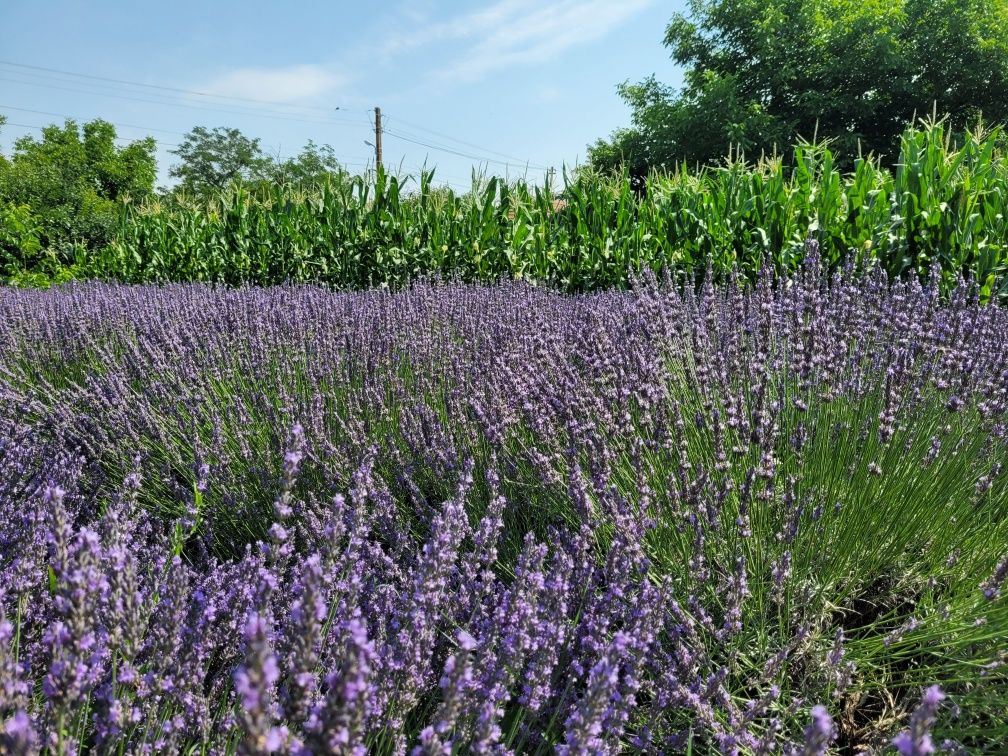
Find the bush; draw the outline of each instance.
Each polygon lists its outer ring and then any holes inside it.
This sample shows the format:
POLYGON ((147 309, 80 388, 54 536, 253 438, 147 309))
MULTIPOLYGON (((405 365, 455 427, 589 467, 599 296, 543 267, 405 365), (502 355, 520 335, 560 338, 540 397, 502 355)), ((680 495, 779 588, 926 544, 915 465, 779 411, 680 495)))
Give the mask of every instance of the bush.
POLYGON ((72 265, 78 248, 97 249, 110 241, 119 221, 122 205, 128 201, 141 201, 152 195, 156 169, 153 139, 140 140, 123 147, 115 146, 116 132, 111 124, 97 119, 80 127, 69 119, 63 127, 51 126, 44 128, 41 141, 28 136, 17 139, 10 159, 0 160, 0 204, 20 209, 21 223, 28 223, 30 230, 9 235, 3 247, 8 263, 8 274, 18 270, 34 270, 40 248, 61 265, 72 265))

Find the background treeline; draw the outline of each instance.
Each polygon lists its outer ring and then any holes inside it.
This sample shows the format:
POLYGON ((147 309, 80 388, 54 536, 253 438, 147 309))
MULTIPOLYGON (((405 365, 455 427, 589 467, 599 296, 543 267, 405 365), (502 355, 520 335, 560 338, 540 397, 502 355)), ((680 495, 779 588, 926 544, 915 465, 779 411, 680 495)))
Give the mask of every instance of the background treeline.
POLYGON ((596 143, 588 150, 593 166, 612 169, 624 164, 638 181, 657 165, 669 168, 680 162, 704 165, 720 159, 731 144, 751 155, 780 153, 786 160, 792 143, 815 134, 834 141, 837 162, 849 170, 859 154, 874 153, 884 165, 893 166, 899 157, 901 132, 918 117, 934 112, 945 115, 952 130, 970 129, 981 115, 991 123, 1008 121, 1008 3, 1001 0, 689 0, 689 14, 676 14, 666 28, 664 43, 684 75, 678 90, 651 76, 635 83, 625 82, 617 89, 632 110, 631 125, 596 143))
MULTIPOLYGON (((9 157, 0 154, 0 273, 13 282, 41 284, 94 274, 95 256, 121 235, 128 226, 129 208, 160 202, 164 207, 197 202, 209 210, 217 195, 239 187, 309 185, 345 176, 330 146, 308 142, 298 156, 279 161, 263 153, 258 139, 248 138, 236 129, 195 127, 173 153, 180 159, 168 172, 175 181, 171 188, 155 188, 158 169, 152 137, 120 146, 114 125, 100 119, 81 125, 71 120, 44 128, 40 138, 28 135, 15 140, 9 157)), ((0 128, 6 119, 0 114, 0 128)))

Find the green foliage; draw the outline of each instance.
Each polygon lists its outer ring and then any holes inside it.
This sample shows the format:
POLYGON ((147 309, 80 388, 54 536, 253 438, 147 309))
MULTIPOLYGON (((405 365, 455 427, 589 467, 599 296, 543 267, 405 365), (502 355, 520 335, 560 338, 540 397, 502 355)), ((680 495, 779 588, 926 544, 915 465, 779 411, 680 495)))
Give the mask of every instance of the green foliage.
POLYGON ((42 230, 38 220, 27 205, 16 205, 9 203, 0 206, 0 264, 4 273, 10 273, 22 266, 31 267, 37 262, 41 248, 40 237, 42 230))
POLYGON ((151 196, 156 173, 155 142, 149 138, 121 147, 115 146, 116 134, 113 125, 101 120, 90 121, 81 128, 71 119, 63 125, 44 128, 41 141, 27 135, 16 140, 11 158, 0 161, 0 214, 3 229, 0 239, 6 272, 36 266, 39 254, 54 256, 60 264, 70 264, 80 246, 95 248, 107 243, 118 224, 121 204, 151 196))
POLYGON ((848 168, 857 155, 871 152, 890 165, 899 151, 899 134, 916 115, 932 112, 948 114, 951 127, 959 132, 973 125, 981 114, 992 123, 1008 119, 1008 5, 1002 0, 720 0, 691 0, 689 17, 677 13, 667 27, 665 42, 677 64, 685 67, 684 84, 678 92, 651 77, 635 84, 623 83, 618 90, 632 109, 632 126, 592 145, 589 156, 594 166, 611 171, 625 162, 636 175, 644 175, 648 167, 711 162, 738 148, 751 155, 779 153, 799 137, 829 137, 835 141, 837 159, 848 168))
POLYGON ((953 145, 944 123, 927 123, 902 135, 899 164, 893 172, 869 158, 858 159, 850 173, 841 170, 829 145, 803 143, 794 149, 791 169, 780 159, 765 159, 754 165, 738 158, 718 167, 651 173, 644 192, 635 191, 626 174, 612 178, 589 170, 564 176, 563 202, 546 189, 520 181, 509 185, 494 177, 464 195, 433 186, 431 172, 421 173, 418 187, 406 179, 381 172, 367 177, 331 177, 313 186, 233 187, 205 202, 181 202, 129 207, 116 239, 85 266, 86 274, 130 282, 193 281, 264 285, 287 281, 317 281, 343 288, 406 284, 422 275, 435 273, 483 282, 503 276, 530 279, 571 292, 626 285, 631 275, 645 268, 693 271, 710 261, 717 276, 727 275, 735 267, 751 277, 766 257, 780 270, 793 269, 801 260, 804 241, 810 234, 819 239, 825 259, 835 267, 854 250, 862 259, 878 261, 891 274, 926 273, 938 261, 950 281, 958 274, 977 276, 985 297, 1008 298, 1004 275, 1008 270, 1008 163, 1000 131, 967 133, 960 145, 953 145))
POLYGON ((301 184, 312 184, 331 178, 340 178, 346 174, 330 145, 317 145, 310 139, 298 156, 282 161, 276 161, 271 173, 272 180, 279 182, 285 182, 301 184))
POLYGON ((236 181, 247 181, 268 178, 274 162, 262 154, 259 138, 247 138, 236 128, 217 127, 212 130, 199 126, 192 129, 177 149, 172 151, 183 162, 170 168, 169 175, 180 180, 178 189, 187 193, 203 196, 224 190, 236 181))
POLYGON ((43 289, 77 280, 80 276, 76 266, 64 267, 60 266, 55 268, 51 273, 40 271, 19 270, 14 273, 7 282, 11 286, 22 288, 34 288, 43 289))

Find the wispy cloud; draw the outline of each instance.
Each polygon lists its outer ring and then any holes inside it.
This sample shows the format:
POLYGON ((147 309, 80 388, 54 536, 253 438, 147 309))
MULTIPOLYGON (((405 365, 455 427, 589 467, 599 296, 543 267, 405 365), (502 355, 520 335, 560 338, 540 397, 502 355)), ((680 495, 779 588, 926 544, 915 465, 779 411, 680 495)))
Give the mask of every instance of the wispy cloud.
POLYGON ((539 88, 535 91, 535 96, 538 101, 545 103, 550 103, 555 102, 561 99, 563 93, 560 88, 546 85, 539 88))
POLYGON ((493 4, 486 8, 470 12, 452 19, 436 21, 431 18, 432 9, 427 3, 422 6, 411 4, 401 9, 400 13, 408 17, 410 25, 408 29, 394 32, 382 40, 381 51, 384 56, 389 57, 441 41, 461 39, 486 32, 535 5, 531 0, 498 0, 493 4))
POLYGON ((278 68, 241 68, 224 73, 201 87, 201 91, 224 96, 250 98, 289 103, 301 102, 327 94, 346 84, 347 78, 321 65, 304 64, 278 68))
POLYGON ((487 7, 448 20, 421 22, 422 13, 417 13, 416 21, 410 30, 394 34, 382 42, 386 55, 392 56, 439 42, 459 42, 463 48, 448 64, 435 72, 435 77, 443 80, 476 81, 495 70, 544 62, 554 58, 569 48, 601 38, 622 22, 653 4, 654 0, 559 0, 547 3, 534 0, 498 0, 487 7))

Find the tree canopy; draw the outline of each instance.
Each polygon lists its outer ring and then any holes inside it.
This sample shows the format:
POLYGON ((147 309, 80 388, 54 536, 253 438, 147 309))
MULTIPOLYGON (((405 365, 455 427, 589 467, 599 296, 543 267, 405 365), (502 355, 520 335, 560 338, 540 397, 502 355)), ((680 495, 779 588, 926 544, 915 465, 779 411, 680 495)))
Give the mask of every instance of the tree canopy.
POLYGON ((180 146, 171 152, 180 158, 182 162, 169 168, 169 176, 180 179, 178 186, 181 190, 201 196, 222 190, 237 180, 249 181, 266 178, 270 173, 273 163, 261 150, 259 139, 246 137, 236 128, 216 127, 212 130, 202 126, 196 126, 188 133, 180 146))
POLYGON ((37 239, 37 246, 69 255, 68 249, 77 243, 92 247, 108 241, 118 217, 118 204, 128 199, 141 200, 153 193, 156 172, 155 141, 151 138, 134 141, 124 146, 116 146, 117 135, 113 125, 99 118, 80 127, 74 120, 67 120, 63 126, 52 125, 43 129, 41 139, 28 135, 15 140, 10 158, 0 160, 0 207, 5 215, 8 231, 15 228, 37 239))
POLYGON ((205 196, 221 191, 236 182, 253 183, 310 183, 321 180, 326 176, 338 176, 344 173, 331 145, 319 145, 309 140, 298 155, 284 160, 263 153, 259 139, 246 137, 238 128, 218 127, 211 130, 200 126, 192 129, 178 148, 171 152, 182 161, 170 168, 169 175, 180 180, 175 189, 198 196, 205 196))
POLYGON ((333 147, 327 144, 318 145, 310 139, 298 155, 283 161, 277 160, 273 170, 273 179, 278 182, 298 183, 307 184, 324 180, 327 176, 336 177, 344 176, 346 172, 336 156, 333 147))
POLYGON ((947 116, 954 131, 971 126, 982 116, 989 123, 1008 119, 1008 0, 691 0, 689 15, 676 14, 667 26, 664 42, 674 61, 685 68, 683 86, 677 90, 652 76, 617 88, 632 110, 631 125, 588 147, 593 166, 610 171, 623 164, 638 177, 654 166, 671 166, 680 161, 706 164, 724 157, 732 146, 751 156, 775 152, 783 154, 798 138, 830 138, 839 156, 849 164, 860 150, 890 163, 898 149, 899 134, 915 115, 947 116))

